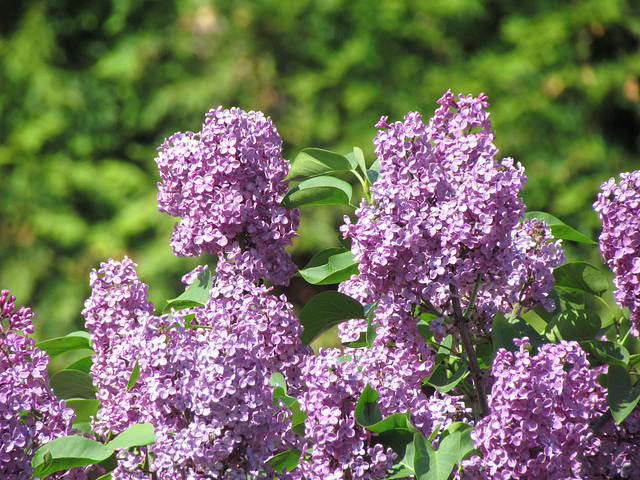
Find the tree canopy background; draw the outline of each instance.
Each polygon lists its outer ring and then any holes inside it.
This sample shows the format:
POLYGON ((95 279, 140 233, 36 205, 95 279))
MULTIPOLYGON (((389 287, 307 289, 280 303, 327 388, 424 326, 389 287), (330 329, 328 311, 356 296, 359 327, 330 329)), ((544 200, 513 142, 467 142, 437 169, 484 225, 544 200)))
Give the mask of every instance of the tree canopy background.
MULTIPOLYGON (((177 131, 200 130, 206 111, 219 105, 262 111, 273 119, 284 141, 284 157, 292 159, 300 149, 314 145, 344 153, 359 145, 372 163, 375 123, 385 114, 394 122, 415 109, 429 119, 443 92, 488 94, 500 153, 524 164, 530 180, 523 194, 529 210, 545 210, 596 239, 601 225, 591 207, 601 183, 620 172, 640 169, 640 3, 630 0, 594 0, 515 2, 508 0, 294 0, 95 0, 87 3, 68 0, 3 0, 0 30, 0 285, 18 296, 18 303, 34 307, 40 337, 58 336, 83 326, 82 303, 89 296, 88 273, 102 261, 127 255, 139 264, 139 276, 150 285, 151 300, 160 308, 181 291, 180 279, 198 260, 174 258, 168 242, 175 219, 157 212, 155 153, 162 140, 177 131)), ((341 222, 344 209, 303 210, 302 229, 313 229, 312 241, 295 244, 295 257, 301 267, 312 251, 338 243, 324 226, 341 222)), ((596 247, 590 252, 596 262, 600 260, 596 247)))

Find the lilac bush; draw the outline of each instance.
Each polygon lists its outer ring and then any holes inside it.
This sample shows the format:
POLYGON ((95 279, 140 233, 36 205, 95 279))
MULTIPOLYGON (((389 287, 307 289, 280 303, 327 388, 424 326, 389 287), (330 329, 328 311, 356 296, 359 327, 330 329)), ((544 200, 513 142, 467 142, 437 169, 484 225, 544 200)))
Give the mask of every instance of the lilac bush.
POLYGON ((580 262, 566 263, 561 241, 593 242, 548 214, 527 211, 520 195, 526 182, 524 167, 510 158, 498 159, 485 95, 455 97, 449 90, 428 122, 417 111, 392 124, 383 116, 375 142, 377 161, 367 169, 361 149, 347 156, 312 148, 296 158, 291 176, 275 125, 260 112, 212 109, 200 131, 174 134, 159 149, 159 209, 179 219, 170 242, 176 256, 211 255, 212 266, 201 265, 183 277, 186 289, 158 313, 148 298, 148 286, 137 277, 136 265, 130 258, 105 262, 89 276, 92 293, 83 310, 94 353, 88 376, 99 402, 80 449, 73 425, 73 413, 47 388, 46 357, 27 337, 33 330, 28 309, 12 313, 14 300, 2 292, 3 320, 10 319, 0 345, 11 366, 26 365, 38 375, 2 373, 0 473, 33 467, 61 476, 66 462, 87 466, 105 460, 113 480, 194 479, 368 480, 392 478, 527 479, 631 479, 640 476, 640 345, 624 332, 638 330, 638 171, 607 182, 594 207, 604 224, 599 246, 615 277, 617 303, 631 312, 630 318, 615 310, 605 317, 589 308, 602 300, 607 281, 598 268, 580 262), (287 251, 299 225, 299 205, 351 204, 351 186, 331 174, 350 171, 362 185, 366 197, 339 230, 351 247, 333 247, 317 254, 299 273, 311 283, 335 285, 337 290, 321 292, 298 312, 283 294, 275 295, 271 284, 287 285, 298 270, 287 251), (313 351, 309 345, 315 336, 337 324, 342 347, 313 351), (153 439, 139 433, 145 425, 153 430, 153 439), (287 179, 303 180, 290 190, 287 179), (56 420, 40 422, 42 414, 56 420))

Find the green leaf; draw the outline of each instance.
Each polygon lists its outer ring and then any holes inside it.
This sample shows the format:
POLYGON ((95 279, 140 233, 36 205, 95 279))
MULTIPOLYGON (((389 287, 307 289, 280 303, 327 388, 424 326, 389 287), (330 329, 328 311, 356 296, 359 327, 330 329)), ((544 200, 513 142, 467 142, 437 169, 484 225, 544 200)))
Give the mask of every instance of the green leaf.
POLYGON ((389 472, 385 478, 385 480, 391 480, 400 478, 413 477, 415 473, 412 468, 403 464, 399 464, 392 466, 389 472))
POLYGON ((212 275, 209 268, 205 268, 198 276, 185 292, 176 298, 168 301, 166 306, 163 309, 162 313, 166 314, 171 312, 171 309, 178 310, 189 308, 202 306, 206 304, 209 299, 209 292, 213 286, 212 275))
POLYGON ((338 171, 354 170, 357 164, 351 161, 346 157, 337 153, 317 148, 306 148, 301 151, 292 162, 289 172, 284 181, 295 181, 302 180, 338 171))
MULTIPOLYGON (((615 342, 598 340, 580 342, 581 348, 597 361, 610 365, 619 365, 625 368, 629 363, 630 359, 630 355, 627 349, 623 346, 615 342)), ((589 360, 593 363, 593 358, 589 360)))
MULTIPOLYGON (((368 430, 377 434, 373 440, 387 447, 391 447, 396 453, 401 461, 406 460, 406 450, 408 445, 412 442, 414 434, 419 431, 409 421, 410 414, 409 410, 405 413, 397 412, 383 419, 377 401, 378 397, 378 393, 367 383, 360 396, 356 405, 354 415, 356 422, 368 430)), ((412 463, 404 461, 405 467, 411 467, 412 463)))
POLYGON ((438 450, 444 445, 449 449, 453 449, 457 450, 457 460, 456 462, 458 465, 467 457, 469 453, 473 451, 475 447, 473 439, 471 437, 471 433, 474 429, 471 425, 461 422, 454 422, 443 432, 440 438, 440 447, 438 450), (445 438, 457 436, 457 438, 453 438, 448 442, 445 438))
POLYGON ((453 469, 458 462, 462 442, 461 437, 462 433, 454 433, 445 438, 440 443, 438 450, 435 450, 429 441, 421 434, 414 434, 414 469, 417 480, 447 480, 453 469))
POLYGON ((377 159, 371 166, 370 168, 366 170, 367 180, 368 178, 369 183, 373 185, 377 180, 379 176, 380 167, 380 163, 377 159))
POLYGON ((554 310, 550 312, 546 310, 546 308, 541 305, 537 305, 533 310, 536 314, 546 322, 549 322, 553 317, 559 313, 561 308, 561 304, 560 299, 556 290, 552 289, 548 296, 554 300, 554 310))
POLYGON ((367 326, 366 335, 366 345, 369 349, 373 348, 375 340, 377 336, 377 328, 381 325, 377 323, 372 323, 372 318, 369 317, 367 326))
POLYGON ((528 337, 531 345, 535 347, 541 346, 542 344, 546 343, 544 338, 522 317, 516 317, 510 324, 517 333, 518 338, 528 337))
POLYGON ((291 430, 299 436, 304 437, 305 435, 305 421, 307 418, 307 413, 301 410, 298 400, 297 400, 289 407, 292 413, 292 425, 291 430))
POLYGON ((339 283, 350 279, 351 276, 358 273, 358 265, 353 254, 344 248, 338 247, 333 247, 324 250, 315 255, 305 267, 299 271, 300 275, 309 283, 319 285, 323 285, 339 283))
POLYGON ((271 376, 269 382, 272 387, 276 388, 280 387, 284 391, 285 395, 287 391, 286 381, 282 373, 278 372, 274 372, 271 376))
POLYGON ((77 370, 89 374, 91 368, 93 364, 92 356, 87 356, 77 361, 70 365, 65 369, 70 370, 77 370))
POLYGON ((567 225, 557 218, 545 212, 533 211, 525 213, 525 219, 536 219, 541 221, 545 221, 550 228, 551 232, 556 239, 559 239, 573 241, 590 244, 596 244, 596 242, 567 225))
POLYGON ((322 292, 311 299, 303 308, 299 314, 300 323, 304 328, 301 338, 303 344, 308 345, 319 335, 330 328, 350 319, 360 319, 365 318, 364 307, 356 300, 348 296, 333 290, 322 292))
POLYGON ((292 471, 298 464, 302 453, 301 450, 296 449, 292 449, 280 453, 268 459, 267 461, 273 468, 277 474, 281 474, 285 470, 288 472, 292 471))
POLYGON ((634 410, 640 399, 640 382, 636 382, 635 386, 632 386, 629 374, 622 366, 616 365, 610 365, 608 372, 608 399, 611 412, 617 424, 619 424, 634 410))
POLYGON ((379 396, 378 392, 367 383, 364 388, 360 396, 356 405, 354 414, 356 422, 360 425, 366 427, 377 423, 383 420, 382 414, 377 402, 379 396))
POLYGON ((92 350, 89 333, 82 331, 75 331, 77 332, 72 332, 65 336, 42 341, 36 344, 37 347, 47 352, 51 359, 67 352, 79 349, 87 349, 92 350))
POLYGON ((91 416, 95 416, 100 407, 101 403, 99 400, 93 399, 68 399, 66 402, 67 407, 72 408, 74 411, 76 416, 73 423, 85 423, 91 421, 91 416))
POLYGON ((468 368, 466 364, 462 364, 452 375, 448 368, 443 365, 439 365, 435 370, 432 375, 427 381, 427 383, 435 388, 442 393, 450 392, 462 379, 464 379, 468 372, 468 368))
POLYGON ((344 205, 351 206, 352 188, 350 184, 337 178, 325 176, 320 176, 309 179, 302 182, 288 192, 282 202, 282 206, 288 209, 304 206, 317 205, 344 205))
POLYGON ((279 401, 281 398, 284 404, 291 412, 292 425, 291 429, 297 434, 304 437, 305 433, 304 423, 307 417, 307 414, 301 410, 297 399, 288 395, 287 390, 286 381, 283 375, 279 372, 275 372, 270 379, 271 386, 274 387, 273 404, 275 406, 279 405, 279 401))
POLYGON ((140 368, 139 363, 137 358, 136 361, 132 370, 132 372, 128 381, 127 387, 127 391, 131 390, 134 387, 138 380, 140 375, 140 368))
POLYGON ((598 314, 594 311, 581 309, 577 310, 564 310, 554 318, 546 327, 545 332, 549 338, 553 339, 559 335, 560 339, 568 341, 584 341, 595 340, 601 328, 601 320, 598 314))
POLYGON ((32 459, 32 465, 34 468, 34 476, 42 478, 53 473, 71 468, 93 464, 104 460, 112 454, 112 450, 97 442, 81 436, 63 436, 55 439, 39 448, 34 455, 32 459))
POLYGON ((596 296, 601 296, 608 288, 608 283, 607 279, 602 272, 595 267, 585 262, 574 262, 560 266, 554 270, 555 286, 569 289, 580 290, 596 296))
POLYGON ((83 433, 92 433, 92 427, 91 422, 74 422, 73 425, 74 429, 75 429, 83 433))
POLYGON ((518 350, 513 340, 514 338, 518 338, 518 333, 509 323, 502 313, 499 312, 494 318, 491 333, 493 345, 496 352, 500 348, 505 348, 505 349, 513 352, 518 350))
POLYGON ((491 368, 495 352, 492 344, 485 340, 477 343, 474 346, 480 367, 483 368, 491 368))
POLYGON ((117 436, 110 442, 105 445, 113 450, 125 448, 135 447, 149 445, 155 442, 154 426, 150 423, 139 423, 131 426, 117 436))
POLYGON ((83 372, 76 370, 62 370, 51 377, 50 381, 50 385, 56 395, 62 399, 80 398, 89 399, 95 399, 95 394, 98 390, 93 384, 93 380, 91 376, 83 372))
POLYGON ((555 290, 559 298, 564 301, 572 303, 576 305, 584 305, 586 300, 584 291, 572 288, 567 288, 559 286, 555 286, 555 290))
POLYGON ((449 358, 451 355, 452 350, 451 350, 453 343, 453 336, 449 333, 443 340, 439 347, 434 359, 434 369, 444 360, 449 358))
POLYGON ((34 475, 43 478, 53 473, 71 468, 94 464, 104 461, 112 455, 116 449, 148 445, 155 442, 154 428, 151 423, 133 425, 120 434, 112 441, 106 444, 102 444, 84 437, 75 435, 60 437, 55 439, 39 448, 32 458, 32 465, 34 469, 34 475))

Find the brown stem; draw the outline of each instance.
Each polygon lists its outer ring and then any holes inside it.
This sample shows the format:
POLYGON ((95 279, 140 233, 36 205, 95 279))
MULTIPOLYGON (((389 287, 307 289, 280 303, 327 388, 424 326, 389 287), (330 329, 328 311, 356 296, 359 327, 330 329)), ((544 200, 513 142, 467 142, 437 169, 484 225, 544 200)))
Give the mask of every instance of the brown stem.
POLYGON ((461 307, 457 289, 454 285, 450 285, 450 289, 452 294, 452 302, 455 322, 460 334, 463 350, 468 359, 469 368, 476 394, 477 400, 482 417, 488 416, 490 412, 485 391, 482 382, 482 375, 474 347, 471 341, 468 326, 468 320, 463 314, 461 307))

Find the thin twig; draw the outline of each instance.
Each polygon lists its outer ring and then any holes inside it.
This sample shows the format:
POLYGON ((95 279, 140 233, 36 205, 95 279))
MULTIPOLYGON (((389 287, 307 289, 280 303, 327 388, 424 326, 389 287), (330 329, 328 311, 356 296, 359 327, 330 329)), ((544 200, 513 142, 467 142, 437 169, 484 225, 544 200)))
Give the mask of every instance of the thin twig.
POLYGON ((457 289, 454 285, 450 285, 450 289, 452 294, 452 302, 455 322, 460 334, 463 350, 468 359, 470 373, 472 378, 481 415, 484 417, 489 415, 490 411, 485 391, 482 382, 482 376, 476 353, 470 338, 468 326, 468 320, 463 314, 461 307, 457 289))

